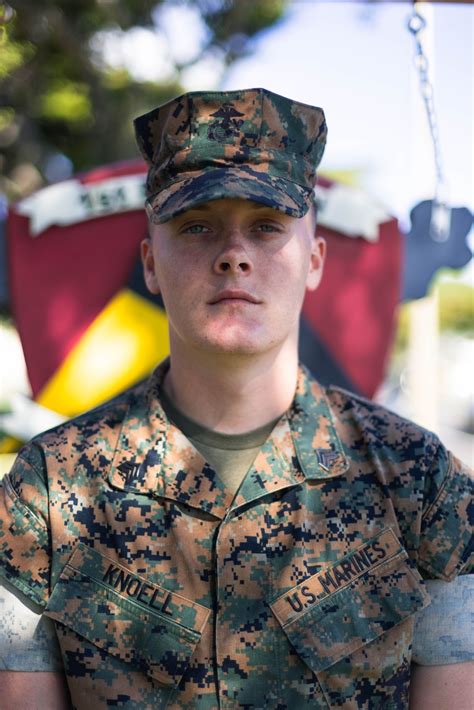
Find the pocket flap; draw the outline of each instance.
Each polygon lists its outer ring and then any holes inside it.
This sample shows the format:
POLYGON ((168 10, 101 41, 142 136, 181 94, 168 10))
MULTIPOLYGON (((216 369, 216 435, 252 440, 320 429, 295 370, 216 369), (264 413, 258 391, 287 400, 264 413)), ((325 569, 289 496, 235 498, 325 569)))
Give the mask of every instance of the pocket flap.
POLYGON ((322 671, 376 638, 404 620, 429 603, 429 596, 425 590, 419 573, 411 568, 407 562, 408 555, 391 529, 386 529, 376 536, 323 571, 311 577, 270 604, 272 610, 298 654, 314 672, 322 671))
POLYGON ((210 613, 209 609, 147 580, 91 548, 78 544, 61 573, 44 613, 74 631, 99 648, 146 673, 163 684, 174 686, 178 684, 189 663, 210 613))

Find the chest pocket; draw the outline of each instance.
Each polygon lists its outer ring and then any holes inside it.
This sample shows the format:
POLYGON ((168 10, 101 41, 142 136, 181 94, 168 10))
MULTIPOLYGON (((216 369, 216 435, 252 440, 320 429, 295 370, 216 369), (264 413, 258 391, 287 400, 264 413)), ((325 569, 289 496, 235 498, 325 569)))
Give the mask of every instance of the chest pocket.
POLYGON ((51 618, 72 630, 95 646, 169 688, 177 686, 187 667, 207 622, 210 611, 205 607, 156 585, 148 583, 145 579, 87 546, 79 544, 61 573, 44 613, 51 618))
MULTIPOLYGON (((391 529, 387 529, 334 564, 273 601, 270 605, 284 632, 302 660, 316 673, 329 669, 340 660, 355 652, 389 631, 429 603, 429 597, 422 584, 420 575, 408 565, 406 552, 391 529)), ((374 644, 372 654, 367 647, 362 655, 365 672, 370 672, 370 667, 381 669, 380 644, 374 644)), ((406 639, 398 643, 399 647, 407 646, 406 639)), ((391 647, 391 656, 396 655, 391 647)), ((353 663, 352 672, 357 672, 353 663)), ((391 644, 395 641, 391 633, 391 644)))

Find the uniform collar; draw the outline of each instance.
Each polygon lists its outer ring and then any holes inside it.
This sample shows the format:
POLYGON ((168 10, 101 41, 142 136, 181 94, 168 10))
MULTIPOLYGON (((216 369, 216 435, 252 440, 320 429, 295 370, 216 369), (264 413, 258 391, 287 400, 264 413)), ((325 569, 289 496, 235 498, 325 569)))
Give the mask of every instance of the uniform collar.
POLYGON ((343 447, 337 432, 336 418, 331 409, 323 387, 315 380, 304 366, 300 365, 295 396, 290 412, 290 427, 298 459, 307 479, 329 478, 340 475, 346 472, 349 466, 343 451, 343 447))
POLYGON ((160 404, 160 388, 170 363, 166 360, 157 369, 150 379, 132 391, 128 410, 124 420, 108 476, 110 484, 118 489, 175 500, 221 518, 230 510, 287 487, 300 484, 306 479, 325 479, 340 475, 348 468, 336 430, 334 419, 322 388, 302 366, 299 370, 295 398, 289 411, 279 421, 258 454, 253 466, 245 478, 235 498, 183 433, 168 420, 160 404))

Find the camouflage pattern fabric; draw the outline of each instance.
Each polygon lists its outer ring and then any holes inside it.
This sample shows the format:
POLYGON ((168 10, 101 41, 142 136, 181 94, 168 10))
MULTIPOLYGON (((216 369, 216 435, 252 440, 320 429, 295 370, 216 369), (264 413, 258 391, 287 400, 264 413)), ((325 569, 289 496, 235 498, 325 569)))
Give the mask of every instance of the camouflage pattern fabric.
POLYGON ((425 666, 431 666, 462 663, 474 661, 474 574, 469 574, 458 577, 448 584, 440 580, 426 580, 431 600, 431 604, 416 615, 413 646, 413 662, 425 666))
POLYGON ((226 92, 189 92, 136 119, 134 125, 138 145, 149 166, 147 181, 147 212, 152 221, 160 223, 208 201, 225 198, 240 198, 264 204, 295 217, 302 217, 308 210, 312 200, 317 168, 324 152, 327 129, 322 109, 294 101, 261 88, 226 92))
POLYGON ((472 571, 472 481, 463 465, 444 449, 435 436, 376 405, 336 388, 324 389, 301 369, 294 403, 262 447, 235 498, 182 433, 167 420, 160 404, 160 387, 166 363, 147 381, 107 404, 33 440, 20 453, 11 473, 4 478, 0 514, 0 569, 10 582, 42 607, 55 624, 74 708, 230 709, 407 708, 414 613, 429 603, 422 577, 448 579, 472 571))

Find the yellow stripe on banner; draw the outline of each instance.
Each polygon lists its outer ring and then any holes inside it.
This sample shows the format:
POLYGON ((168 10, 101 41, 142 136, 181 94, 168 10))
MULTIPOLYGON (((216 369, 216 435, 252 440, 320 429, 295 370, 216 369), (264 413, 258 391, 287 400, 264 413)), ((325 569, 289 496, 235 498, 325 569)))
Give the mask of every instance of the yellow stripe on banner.
POLYGON ((79 342, 68 355, 37 397, 38 403, 66 416, 74 416, 109 399, 149 374, 152 370, 169 352, 169 341, 166 315, 162 309, 128 289, 124 289, 113 298, 91 325, 79 342))
POLYGON ((16 453, 21 447, 21 442, 15 439, 11 438, 10 440, 11 446, 11 451, 15 453, 0 452, 0 480, 4 475, 10 471, 16 458, 16 453))

